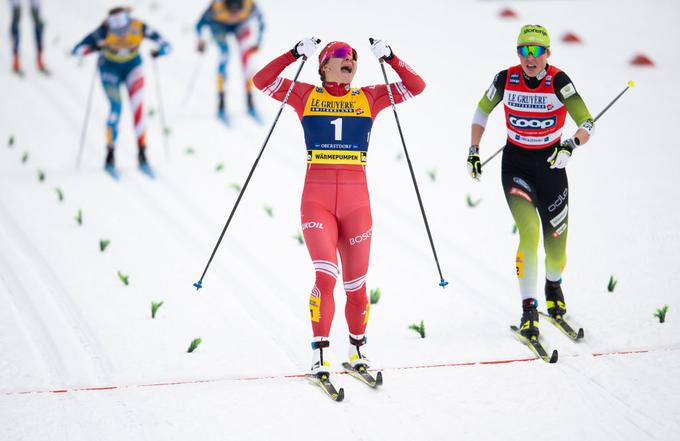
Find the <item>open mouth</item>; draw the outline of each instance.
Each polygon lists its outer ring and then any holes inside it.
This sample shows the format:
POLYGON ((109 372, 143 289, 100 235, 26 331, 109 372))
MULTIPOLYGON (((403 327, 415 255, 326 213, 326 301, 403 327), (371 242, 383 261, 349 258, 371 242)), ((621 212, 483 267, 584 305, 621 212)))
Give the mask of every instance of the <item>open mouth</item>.
POLYGON ((340 72, 351 74, 353 70, 352 67, 352 66, 347 65, 343 65, 340 70, 342 71, 340 72))

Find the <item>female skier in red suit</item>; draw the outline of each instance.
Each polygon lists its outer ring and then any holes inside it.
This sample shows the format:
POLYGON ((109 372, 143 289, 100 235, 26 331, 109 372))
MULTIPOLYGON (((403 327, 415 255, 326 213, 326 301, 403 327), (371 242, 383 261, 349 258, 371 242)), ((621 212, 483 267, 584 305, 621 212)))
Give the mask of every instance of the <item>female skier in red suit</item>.
MULTIPOLYGON (((345 314, 349 330, 349 362, 356 369, 366 369, 370 363, 361 347, 366 343, 365 331, 369 316, 369 303, 367 299, 365 281, 368 268, 372 230, 372 222, 365 170, 370 134, 373 122, 378 113, 390 105, 388 90, 386 84, 357 88, 349 86, 357 70, 357 52, 346 43, 335 41, 325 46, 319 57, 319 71, 322 87, 297 82, 293 87, 287 103, 294 108, 300 118, 305 134, 307 170, 301 204, 301 220, 303 233, 315 270, 315 282, 310 295, 310 311, 314 338, 312 342, 313 358, 311 372, 317 376, 329 374, 330 364, 324 356, 324 349, 329 347, 328 338, 335 308, 333 292, 338 274, 338 252, 342 263, 342 276, 347 297, 345 314)), ((307 38, 302 40, 291 50, 276 58, 253 77, 255 87, 282 102, 291 84, 290 80, 278 76, 283 70, 302 56, 310 58, 317 49, 317 39, 307 38)), ((389 85, 396 104, 423 92, 425 82, 405 63, 396 56, 384 41, 376 40, 371 48, 375 56, 386 61, 403 80, 389 85)))

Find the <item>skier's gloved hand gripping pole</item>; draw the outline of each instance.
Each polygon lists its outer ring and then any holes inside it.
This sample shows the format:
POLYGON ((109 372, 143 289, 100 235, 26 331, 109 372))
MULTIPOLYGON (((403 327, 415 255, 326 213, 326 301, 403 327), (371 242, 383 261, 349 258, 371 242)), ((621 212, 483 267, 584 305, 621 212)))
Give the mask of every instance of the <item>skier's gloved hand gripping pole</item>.
POLYGON ((435 260, 440 279, 439 285, 443 288, 449 283, 443 277, 426 215, 424 209, 416 179, 406 145, 398 116, 394 99, 384 65, 384 59, 392 56, 392 50, 386 43, 381 40, 376 40, 370 37, 371 49, 375 56, 378 57, 392 107, 406 158, 423 218, 429 240, 435 260))
POLYGON ((221 242, 252 176, 271 136, 280 116, 307 59, 307 58, 313 54, 321 40, 314 38, 307 38, 300 41, 294 48, 295 53, 301 57, 302 61, 291 83, 275 118, 258 155, 244 183, 216 244, 201 276, 198 282, 192 284, 197 290, 202 288, 202 282, 221 242))
MULTIPOLYGON (((629 89, 635 86, 635 82, 631 79, 627 84, 627 85, 606 107, 594 118, 593 122, 596 122, 617 100, 629 89)), ((505 146, 503 146, 498 150, 490 157, 483 162, 479 168, 480 173, 481 175, 481 168, 485 166, 489 162, 500 153, 502 152, 505 146)), ((575 146, 569 145, 569 141, 574 142, 570 139, 563 141, 564 146, 563 151, 567 151, 570 157, 571 152, 575 146)), ((557 155, 554 155, 553 160, 557 160, 557 155)), ((559 154, 559 150, 554 153, 559 154)), ((555 165, 551 163, 553 166, 555 165)))

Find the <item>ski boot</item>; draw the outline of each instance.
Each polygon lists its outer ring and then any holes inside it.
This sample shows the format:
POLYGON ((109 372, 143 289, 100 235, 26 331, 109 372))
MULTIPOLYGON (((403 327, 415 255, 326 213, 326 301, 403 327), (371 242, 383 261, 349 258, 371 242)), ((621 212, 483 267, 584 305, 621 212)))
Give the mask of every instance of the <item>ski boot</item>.
POLYGON ((304 376, 314 384, 318 386, 332 399, 337 402, 344 400, 344 392, 343 388, 336 389, 330 379, 330 363, 324 360, 324 355, 323 350, 329 347, 329 342, 326 337, 315 337, 312 343, 313 355, 312 366, 310 372, 304 376))
POLYGON ((155 174, 149 164, 145 154, 145 146, 140 146, 138 150, 138 166, 140 171, 145 174, 154 179, 155 174))
POLYGON ((118 180, 120 177, 117 170, 115 165, 115 161, 114 148, 111 146, 107 146, 107 153, 104 167, 105 171, 115 179, 118 180))
POLYGON ((21 66, 20 59, 18 54, 14 54, 13 57, 12 67, 12 71, 16 74, 20 76, 23 76, 23 72, 21 68, 21 66))
POLYGON ((530 340, 538 338, 539 334, 539 317, 537 307, 537 300, 532 298, 524 299, 522 303, 523 312, 519 329, 522 336, 523 336, 530 340))
POLYGON ((312 375, 322 379, 324 375, 327 379, 330 374, 330 363, 324 359, 324 349, 329 348, 330 344, 328 340, 323 337, 317 337, 312 343, 313 354, 312 365, 310 371, 312 375))
POLYGON ((343 368, 353 377, 363 382, 369 386, 375 388, 383 384, 382 372, 377 372, 374 377, 368 370, 371 364, 370 360, 362 352, 360 348, 366 344, 366 339, 363 335, 361 338, 355 338, 359 336, 350 335, 349 338, 350 342, 348 354, 349 362, 343 363, 343 368))
POLYGON ((249 116, 255 120, 258 124, 259 124, 263 123, 254 105, 253 96, 252 97, 252 92, 248 92, 247 95, 247 112, 249 116))
POLYGON ((37 57, 36 61, 38 70, 45 75, 50 75, 50 71, 47 68, 44 62, 44 60, 41 52, 40 52, 37 57))
POLYGON ((362 366, 366 369, 370 367, 371 361, 361 352, 361 347, 366 344, 366 337, 364 337, 357 339, 350 335, 349 338, 350 343, 348 347, 348 357, 351 367, 357 370, 362 366))
POLYGON ((546 305, 548 313, 552 318, 558 319, 565 315, 567 311, 564 296, 561 287, 561 280, 554 282, 546 279, 545 289, 546 305))
POLYGON ((225 93, 221 91, 218 95, 218 108, 217 115, 218 119, 228 126, 230 125, 229 117, 226 111, 225 98, 225 93))

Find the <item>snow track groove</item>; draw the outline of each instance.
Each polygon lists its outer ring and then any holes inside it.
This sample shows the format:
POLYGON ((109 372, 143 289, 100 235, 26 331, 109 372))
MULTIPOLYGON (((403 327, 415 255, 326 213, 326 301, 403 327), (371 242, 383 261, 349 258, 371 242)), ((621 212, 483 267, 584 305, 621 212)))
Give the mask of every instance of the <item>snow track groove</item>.
MULTIPOLYGON (((12 296, 16 299, 23 294, 28 302, 40 305, 40 309, 49 308, 50 314, 42 319, 54 326, 68 331, 77 344, 71 344, 67 356, 65 351, 55 357, 55 351, 50 351, 50 360, 57 361, 56 366, 62 366, 57 369, 63 379, 72 382, 86 372, 90 382, 108 381, 111 370, 111 363, 92 329, 60 279, 47 261, 13 219, 9 210, 0 201, 0 219, 7 233, 18 246, 13 262, 25 262, 20 268, 9 269, 17 274, 33 274, 31 278, 25 281, 31 288, 24 288, 21 281, 17 280, 13 287, 21 289, 19 293, 12 296), (77 353, 78 363, 71 361, 77 353), (63 378, 67 372, 74 378, 63 378)), ((37 307, 28 304, 24 306, 31 316, 38 318, 37 307)), ((60 348, 61 341, 57 344, 49 337, 49 344, 60 348)), ((43 338, 50 332, 45 328, 41 333, 43 338)))

